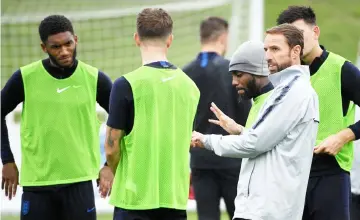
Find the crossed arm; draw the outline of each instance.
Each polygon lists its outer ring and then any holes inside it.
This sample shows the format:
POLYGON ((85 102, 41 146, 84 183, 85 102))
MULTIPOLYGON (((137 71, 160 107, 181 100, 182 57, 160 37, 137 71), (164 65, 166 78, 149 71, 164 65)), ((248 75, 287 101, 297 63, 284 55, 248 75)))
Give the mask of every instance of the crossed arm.
POLYGON ((106 137, 105 146, 106 158, 108 166, 112 169, 112 170, 115 175, 116 169, 120 160, 120 143, 125 134, 125 132, 126 131, 117 129, 107 126, 106 131, 106 137))

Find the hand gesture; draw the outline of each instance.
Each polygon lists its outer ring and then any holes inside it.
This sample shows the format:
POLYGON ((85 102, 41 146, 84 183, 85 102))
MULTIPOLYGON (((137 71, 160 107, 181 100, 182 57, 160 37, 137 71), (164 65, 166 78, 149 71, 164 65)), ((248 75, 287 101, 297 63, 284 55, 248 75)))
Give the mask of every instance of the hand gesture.
POLYGON ((104 198, 108 195, 110 195, 113 181, 114 177, 114 175, 110 167, 106 166, 105 166, 100 170, 99 177, 99 189, 100 195, 103 199, 104 198))
POLYGON ((194 131, 193 131, 192 135, 191 144, 192 147, 202 147, 203 149, 204 145, 204 135, 198 132, 194 131))
POLYGON ((211 103, 211 105, 210 110, 214 113, 218 120, 210 119, 209 118, 209 122, 220 126, 229 133, 232 134, 239 134, 241 133, 243 129, 241 125, 238 124, 232 119, 226 115, 213 103, 211 103))
POLYGON ((8 196, 10 201, 16 194, 18 184, 18 180, 19 174, 18 169, 15 162, 10 163, 6 163, 7 164, 3 165, 2 172, 2 180, 1 189, 4 190, 5 188, 5 195, 7 198, 8 196))

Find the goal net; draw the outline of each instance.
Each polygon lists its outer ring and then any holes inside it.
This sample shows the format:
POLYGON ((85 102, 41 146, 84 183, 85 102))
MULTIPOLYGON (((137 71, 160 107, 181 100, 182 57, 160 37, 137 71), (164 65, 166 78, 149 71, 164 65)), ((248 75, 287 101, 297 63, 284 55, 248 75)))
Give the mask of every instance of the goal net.
MULTIPOLYGON (((39 22, 48 15, 56 13, 65 15, 73 22, 75 33, 79 36, 78 53, 78 58, 100 69, 114 79, 138 67, 141 63, 140 54, 133 41, 133 34, 136 28, 136 15, 145 7, 161 7, 170 12, 174 22, 174 41, 169 53, 169 60, 180 68, 195 57, 200 48, 198 35, 200 21, 208 16, 219 16, 229 20, 234 20, 232 16, 238 19, 247 10, 236 10, 238 14, 232 15, 232 6, 234 1, 228 0, 200 0, 186 1, 164 0, 104 0, 100 1, 94 0, 80 0, 76 1, 66 0, 59 1, 53 0, 3 0, 2 7, 1 27, 2 53, 1 58, 2 88, 11 74, 21 66, 47 56, 40 48, 40 41, 38 31, 39 22)), ((240 27, 230 27, 230 45, 237 43, 246 31, 239 31, 240 27)), ((236 2, 248 2, 242 0, 236 2)), ((238 22, 233 22, 238 26, 238 22)))

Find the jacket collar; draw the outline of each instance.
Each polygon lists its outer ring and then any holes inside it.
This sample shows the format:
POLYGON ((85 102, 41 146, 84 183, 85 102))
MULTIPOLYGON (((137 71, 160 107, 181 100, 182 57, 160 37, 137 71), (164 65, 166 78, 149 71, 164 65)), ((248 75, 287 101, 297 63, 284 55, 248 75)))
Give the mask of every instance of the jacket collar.
POLYGON ((269 79, 271 82, 275 87, 294 78, 296 76, 303 75, 309 79, 310 81, 310 75, 309 66, 305 65, 293 65, 279 72, 269 75, 269 79))

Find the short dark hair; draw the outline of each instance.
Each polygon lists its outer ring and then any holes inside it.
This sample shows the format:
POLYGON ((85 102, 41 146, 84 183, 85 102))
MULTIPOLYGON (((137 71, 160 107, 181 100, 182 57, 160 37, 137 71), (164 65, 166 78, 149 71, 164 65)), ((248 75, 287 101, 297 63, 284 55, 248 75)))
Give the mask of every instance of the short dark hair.
POLYGON ((219 17, 211 16, 213 17, 209 17, 201 22, 200 27, 200 37, 201 43, 205 43, 213 41, 217 39, 223 33, 228 31, 228 22, 224 19, 219 17))
POLYGON ((286 23, 292 23, 298 20, 303 19, 307 24, 316 25, 316 16, 314 11, 311 7, 305 6, 289 6, 288 8, 280 13, 277 19, 277 23, 278 25, 286 23))
POLYGON ((304 42, 304 39, 303 32, 297 28, 293 25, 289 24, 285 23, 287 24, 282 24, 271 28, 266 31, 267 34, 282 34, 286 39, 288 44, 291 49, 297 45, 301 46, 300 57, 303 55, 304 42))
POLYGON ((74 30, 71 22, 69 19, 62 15, 50 15, 42 20, 39 26, 39 33, 41 41, 44 43, 47 41, 49 36, 69 31, 70 33, 74 34, 74 30))
POLYGON ((173 26, 173 22, 171 17, 164 9, 160 8, 145 8, 138 14, 137 19, 137 32, 141 40, 142 39, 149 39, 164 38, 169 36, 172 32, 173 26))

